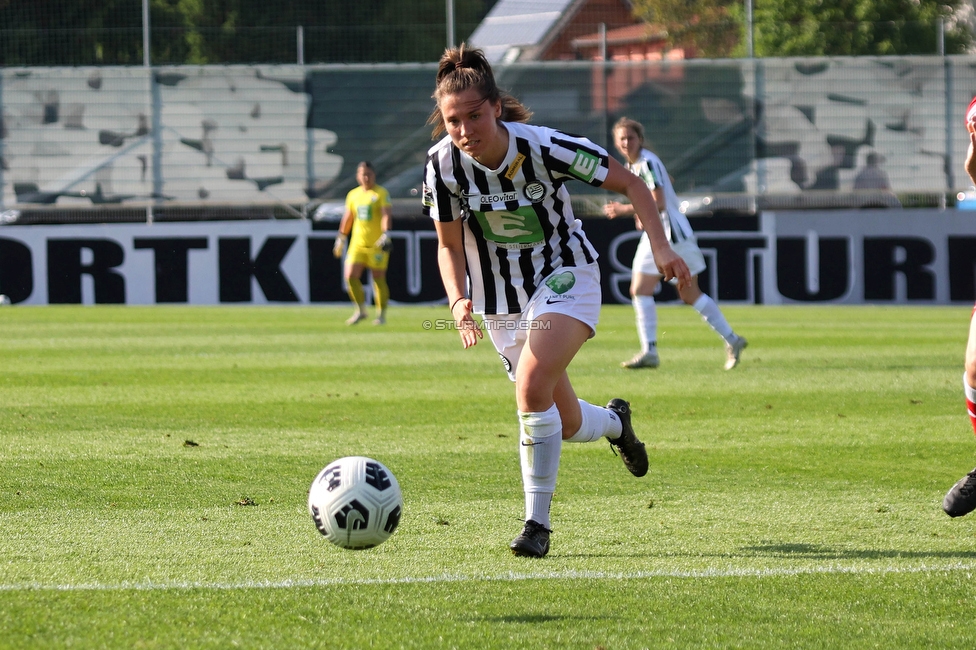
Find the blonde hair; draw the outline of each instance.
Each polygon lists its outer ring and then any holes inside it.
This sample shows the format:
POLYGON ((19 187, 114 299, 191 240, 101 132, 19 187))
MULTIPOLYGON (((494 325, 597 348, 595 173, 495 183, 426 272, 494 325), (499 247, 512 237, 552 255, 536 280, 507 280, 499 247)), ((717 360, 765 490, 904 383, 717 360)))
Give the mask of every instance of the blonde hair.
POLYGON ((645 139, 644 126, 639 122, 627 117, 621 117, 613 124, 612 133, 614 133, 619 129, 628 128, 634 131, 638 137, 641 144, 644 144, 645 139))
POLYGON ((437 104, 426 122, 434 126, 432 135, 435 139, 446 130, 440 108, 440 101, 446 96, 460 93, 471 88, 479 90, 492 105, 501 103, 502 109, 500 120, 512 122, 526 122, 531 118, 532 112, 511 95, 499 89, 496 83, 492 69, 482 50, 468 47, 462 43, 459 47, 447 49, 441 57, 437 74, 435 92, 431 95, 437 104))

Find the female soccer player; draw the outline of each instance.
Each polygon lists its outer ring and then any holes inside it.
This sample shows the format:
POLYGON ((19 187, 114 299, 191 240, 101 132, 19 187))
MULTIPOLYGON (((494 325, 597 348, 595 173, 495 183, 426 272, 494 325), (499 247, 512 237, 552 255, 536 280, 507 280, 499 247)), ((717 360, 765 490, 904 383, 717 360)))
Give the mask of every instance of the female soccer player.
MULTIPOLYGON (((655 198, 661 221, 673 248, 688 265, 692 276, 689 284, 679 290, 679 295, 686 304, 691 305, 724 341, 726 348, 725 370, 733 369, 739 362, 741 353, 747 344, 746 339, 735 334, 716 302, 699 288, 697 276, 707 267, 688 219, 680 211, 677 197, 665 168, 659 157, 644 147, 644 128, 638 121, 623 117, 613 126, 614 145, 626 161, 626 167, 645 182, 655 198)), ((637 355, 621 364, 625 368, 655 368, 660 364, 657 349, 657 315, 654 293, 662 276, 658 269, 646 232, 640 239, 632 266, 631 292, 641 350, 637 355)), ((623 215, 634 215, 634 206, 611 201, 605 207, 605 213, 611 219, 623 215)), ((639 219, 636 226, 642 227, 639 219)))
MULTIPOLYGON (((971 315, 967 346, 965 352, 963 384, 968 413, 975 433, 976 433, 976 305, 971 315)), ((943 502, 943 509, 951 517, 963 516, 976 509, 976 468, 958 481, 947 493, 943 502)), ((967 109, 966 126, 970 138, 970 142, 965 163, 965 168, 972 182, 976 185, 976 98, 974 98, 967 109)))
POLYGON ((686 264, 670 248, 648 187, 591 141, 544 127, 525 124, 531 114, 517 99, 499 89, 483 51, 462 47, 448 49, 440 59, 434 96, 437 105, 430 118, 435 137, 446 130, 447 135, 428 151, 423 190, 424 212, 434 219, 439 241, 438 262, 451 309, 464 349, 476 344, 482 333, 471 314, 483 314, 483 324, 515 386, 520 432, 520 456, 525 497, 525 526, 509 547, 518 556, 543 557, 549 551, 550 509, 563 440, 583 443, 605 437, 618 449, 626 468, 639 477, 648 471, 647 453, 632 429, 629 402, 615 397, 605 409, 577 399, 566 369, 585 341, 594 336, 601 302, 600 276, 596 252, 572 212, 566 181, 578 180, 627 195, 642 217, 663 275, 683 286, 691 280, 686 264))
POLYGON ((376 183, 375 173, 370 162, 364 161, 358 164, 356 178, 359 185, 348 193, 346 199, 346 210, 340 222, 339 233, 333 251, 336 258, 342 258, 348 240, 349 245, 345 260, 344 273, 349 295, 356 305, 355 313, 346 321, 347 325, 354 325, 367 318, 365 295, 361 279, 365 268, 369 268, 372 277, 377 315, 373 325, 383 325, 386 321, 386 310, 389 299, 389 289, 385 278, 389 260, 390 241, 387 232, 392 228, 391 204, 387 191, 376 183))

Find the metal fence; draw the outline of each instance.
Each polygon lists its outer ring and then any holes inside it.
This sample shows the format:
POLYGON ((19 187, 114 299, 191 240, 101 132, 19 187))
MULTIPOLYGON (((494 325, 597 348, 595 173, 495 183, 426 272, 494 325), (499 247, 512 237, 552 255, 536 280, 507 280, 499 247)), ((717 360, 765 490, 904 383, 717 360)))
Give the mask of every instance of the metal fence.
MULTIPOLYGON (((231 215, 246 212, 274 216, 308 214, 324 201, 340 200, 353 185, 356 162, 369 158, 393 196, 416 207, 421 167, 432 137, 425 122, 433 106, 434 64, 370 65, 316 65, 0 68, 0 206, 7 222, 37 214, 94 209, 145 218, 166 214, 231 215)), ((534 111, 533 122, 584 135, 609 146, 611 124, 623 114, 645 123, 649 146, 659 153, 692 209, 751 209, 767 207, 871 207, 949 203, 970 184, 962 169, 967 143, 962 114, 976 91, 976 56, 921 57, 760 59, 514 64, 497 68, 499 81, 534 111), (877 185, 887 177, 891 192, 877 185)), ((580 189, 583 213, 607 198, 580 189)))

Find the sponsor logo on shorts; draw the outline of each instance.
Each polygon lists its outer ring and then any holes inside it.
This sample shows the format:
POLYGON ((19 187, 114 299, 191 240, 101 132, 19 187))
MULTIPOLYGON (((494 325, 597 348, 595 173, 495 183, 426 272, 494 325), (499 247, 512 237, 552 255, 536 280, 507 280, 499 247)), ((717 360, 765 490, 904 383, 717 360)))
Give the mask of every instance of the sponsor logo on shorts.
POLYGON ((566 303, 574 301, 578 298, 572 295, 559 295, 557 296, 549 296, 545 301, 547 305, 566 303))
POLYGON ((563 271, 563 272, 551 275, 545 281, 546 286, 556 294, 563 294, 570 290, 575 285, 576 281, 575 275, 570 271, 563 271))

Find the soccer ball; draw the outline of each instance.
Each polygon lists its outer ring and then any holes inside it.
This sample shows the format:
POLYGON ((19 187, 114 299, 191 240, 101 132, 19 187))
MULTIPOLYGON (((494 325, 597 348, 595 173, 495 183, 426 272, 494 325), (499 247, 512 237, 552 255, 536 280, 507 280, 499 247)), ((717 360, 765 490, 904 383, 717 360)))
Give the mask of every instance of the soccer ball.
POLYGON ((329 464, 316 476, 309 490, 308 503, 310 513, 317 529, 331 542, 343 548, 359 550, 374 547, 388 539, 398 526, 403 508, 402 494, 397 480, 389 469, 374 459, 358 456, 339 458, 329 464))

